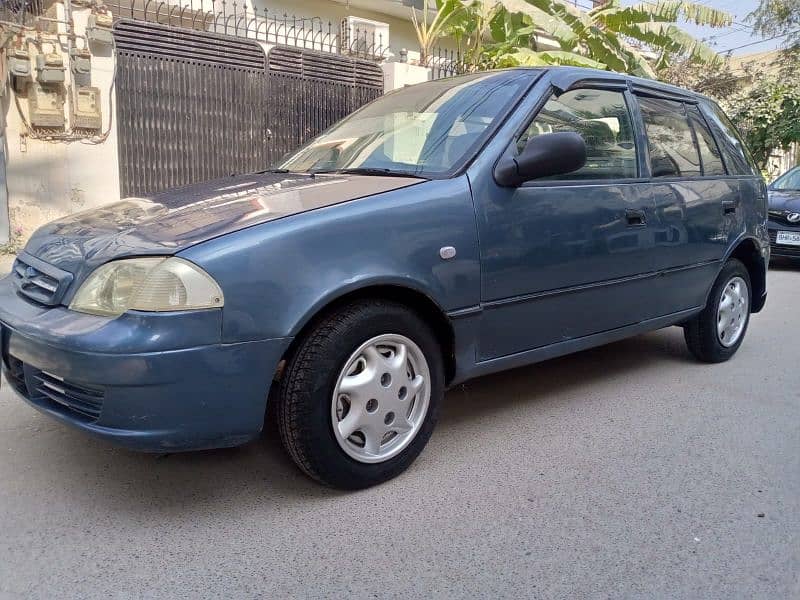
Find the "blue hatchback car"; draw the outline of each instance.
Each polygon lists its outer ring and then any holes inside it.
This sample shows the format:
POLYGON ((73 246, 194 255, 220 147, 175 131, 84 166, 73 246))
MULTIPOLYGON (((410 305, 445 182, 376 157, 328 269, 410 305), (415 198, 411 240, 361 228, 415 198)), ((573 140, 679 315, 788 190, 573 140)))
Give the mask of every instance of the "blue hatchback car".
POLYGON ((407 87, 374 101, 308 143, 272 171, 237 176, 124 201, 53 222, 37 230, 0 286, 0 322, 3 368, 9 384, 30 404, 61 422, 136 450, 161 452, 235 446, 260 434, 268 402, 274 402, 283 442, 297 465, 310 476, 333 487, 358 488, 385 481, 406 469, 431 437, 445 388, 470 378, 539 361, 668 326, 682 325, 689 349, 700 361, 717 362, 730 358, 742 343, 751 314, 764 307, 769 246, 766 188, 736 132, 716 104, 695 93, 623 75, 572 67, 479 73, 407 87))

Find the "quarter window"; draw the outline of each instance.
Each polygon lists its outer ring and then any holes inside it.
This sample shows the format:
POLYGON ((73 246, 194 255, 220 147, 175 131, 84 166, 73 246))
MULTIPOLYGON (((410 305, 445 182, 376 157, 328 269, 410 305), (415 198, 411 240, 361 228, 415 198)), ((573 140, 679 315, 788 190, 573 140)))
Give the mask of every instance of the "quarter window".
POLYGON ((702 163, 703 174, 707 176, 712 176, 725 175, 725 170, 720 153, 719 149, 704 119, 697 106, 691 105, 686 105, 686 109, 691 123, 696 135, 702 163))
POLYGON ((571 173, 541 179, 554 180, 633 178, 637 176, 636 152, 630 114, 623 94, 615 91, 587 89, 579 89, 551 97, 516 143, 520 153, 531 137, 554 132, 578 132, 587 144, 587 161, 584 167, 571 173))
POLYGON ((640 98, 639 102, 647 134, 652 176, 657 177, 700 176, 701 172, 699 152, 683 103, 661 99, 647 98, 640 98))
POLYGON ((752 158, 733 125, 721 109, 715 103, 709 102, 705 105, 711 110, 704 110, 710 121, 720 145, 729 173, 737 175, 760 175, 754 163, 752 158))

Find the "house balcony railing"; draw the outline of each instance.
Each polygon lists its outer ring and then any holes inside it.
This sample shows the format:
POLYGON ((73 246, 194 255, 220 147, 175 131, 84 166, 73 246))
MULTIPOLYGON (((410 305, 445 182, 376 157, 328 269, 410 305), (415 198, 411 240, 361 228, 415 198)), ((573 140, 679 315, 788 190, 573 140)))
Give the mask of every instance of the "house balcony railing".
POLYGON ((285 45, 379 61, 388 57, 390 53, 382 34, 357 28, 343 36, 339 24, 316 17, 302 17, 279 12, 265 8, 257 11, 245 1, 225 0, 106 0, 104 4, 116 20, 122 18, 160 24, 178 28, 192 29, 253 40, 270 45, 285 45))

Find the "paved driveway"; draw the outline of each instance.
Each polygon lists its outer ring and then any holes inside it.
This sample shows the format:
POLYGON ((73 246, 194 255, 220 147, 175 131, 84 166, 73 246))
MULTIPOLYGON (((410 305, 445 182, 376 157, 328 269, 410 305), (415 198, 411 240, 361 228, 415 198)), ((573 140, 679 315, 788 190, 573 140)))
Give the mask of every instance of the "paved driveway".
POLYGON ((6 274, 10 272, 14 261, 14 256, 6 254, 0 254, 0 279, 6 274))
POLYGON ((744 346, 733 361, 713 367, 689 359, 679 328, 671 328, 602 348, 469 383, 448 393, 440 426, 419 461, 403 476, 375 489, 349 494, 322 489, 299 474, 270 436, 243 448, 158 458, 119 450, 53 423, 12 397, 6 385, 0 395, 0 597, 333 597, 559 597, 800 598, 800 269, 770 272, 770 299, 766 311, 754 318, 744 346))

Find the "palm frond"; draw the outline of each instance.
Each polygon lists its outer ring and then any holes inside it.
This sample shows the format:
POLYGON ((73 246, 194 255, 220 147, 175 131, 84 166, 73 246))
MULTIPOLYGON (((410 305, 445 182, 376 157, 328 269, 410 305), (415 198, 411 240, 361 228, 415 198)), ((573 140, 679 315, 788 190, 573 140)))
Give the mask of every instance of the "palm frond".
POLYGON ((699 25, 714 27, 722 27, 729 26, 733 21, 733 16, 728 12, 699 3, 680 0, 663 0, 654 3, 648 2, 643 2, 627 7, 621 7, 617 0, 613 0, 611 3, 597 7, 589 12, 590 17, 612 28, 627 24, 650 22, 669 22, 674 23, 681 18, 699 25))
MULTIPOLYGON (((643 43, 660 52, 663 57, 669 55, 677 55, 685 57, 691 61, 715 64, 724 60, 711 47, 693 37, 673 24, 661 23, 639 23, 625 26, 620 28, 620 33, 643 43)), ((659 64, 658 67, 665 66, 659 64)))
POLYGON ((518 48, 511 52, 501 55, 498 59, 497 64, 502 67, 515 66, 535 66, 558 65, 566 65, 602 69, 606 68, 606 64, 572 52, 560 51, 536 51, 526 48, 518 48))
POLYGON ((561 19, 558 15, 550 13, 525 0, 499 0, 499 4, 503 6, 508 13, 518 13, 527 16, 531 22, 531 26, 551 36, 563 47, 569 48, 574 47, 578 40, 577 36, 570 26, 561 19))

